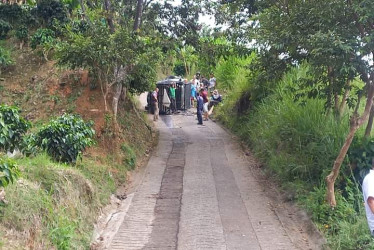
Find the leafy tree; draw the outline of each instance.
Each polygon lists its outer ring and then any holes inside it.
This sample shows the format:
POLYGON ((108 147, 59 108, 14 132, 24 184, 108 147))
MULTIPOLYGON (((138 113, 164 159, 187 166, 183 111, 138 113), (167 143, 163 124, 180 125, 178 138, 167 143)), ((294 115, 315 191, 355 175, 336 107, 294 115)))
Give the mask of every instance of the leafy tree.
MULTIPOLYGON (((97 76, 103 95, 104 103, 106 111, 109 111, 108 104, 108 97, 109 93, 114 93, 112 108, 112 112, 116 117, 117 111, 117 107, 120 95, 123 92, 122 87, 126 87, 125 92, 129 89, 129 85, 135 78, 139 79, 139 76, 131 78, 131 74, 136 74, 134 69, 144 69, 147 62, 148 67, 154 68, 158 57, 158 51, 152 38, 142 37, 126 28, 119 28, 113 33, 105 26, 99 23, 95 23, 95 25, 91 26, 86 36, 79 34, 69 32, 67 42, 63 43, 58 51, 58 58, 59 64, 68 66, 72 68, 85 68, 90 70, 97 76)), ((144 78, 142 81, 131 85, 132 91, 144 90, 145 86, 149 87, 149 82, 155 78, 153 77, 149 79, 144 78)))
POLYGON ((185 68, 185 75, 189 76, 192 74, 191 69, 197 64, 197 60, 199 58, 197 57, 195 48, 189 45, 187 45, 181 48, 182 49, 177 50, 177 53, 179 57, 182 61, 185 68))
POLYGON ((171 1, 165 1, 159 8, 159 16, 161 20, 165 20, 166 24, 159 23, 159 30, 164 34, 168 34, 179 41, 183 41, 184 45, 190 45, 198 48, 199 36, 199 32, 201 29, 201 25, 198 23, 199 15, 202 12, 203 8, 200 1, 188 0, 182 0, 178 6, 171 1))
POLYGON ((22 117, 20 116, 18 107, 10 106, 2 104, 0 107, 0 149, 3 151, 12 151, 19 147, 23 143, 22 138, 28 129, 32 125, 22 117))
MULTIPOLYGON (((356 107, 351 118, 350 129, 345 142, 337 158, 334 163, 333 170, 327 178, 328 188, 328 199, 331 206, 335 206, 334 185, 342 163, 356 131, 368 118, 372 104, 374 92, 373 82, 374 76, 374 70, 368 63, 367 59, 374 53, 373 27, 370 20, 373 20, 374 3, 368 0, 352 1, 337 0, 331 1, 306 1, 280 2, 265 1, 268 6, 262 13, 255 17, 256 38, 262 50, 275 50, 277 58, 282 58, 292 63, 299 63, 306 60, 317 68, 321 69, 326 78, 325 92, 328 106, 339 107, 339 97, 345 90, 350 88, 350 81, 358 76, 365 82, 364 92, 358 95, 356 107), (366 102, 365 109, 362 115, 357 114, 361 99, 366 94, 366 102)), ((344 103, 347 99, 344 93, 342 100, 344 103)))

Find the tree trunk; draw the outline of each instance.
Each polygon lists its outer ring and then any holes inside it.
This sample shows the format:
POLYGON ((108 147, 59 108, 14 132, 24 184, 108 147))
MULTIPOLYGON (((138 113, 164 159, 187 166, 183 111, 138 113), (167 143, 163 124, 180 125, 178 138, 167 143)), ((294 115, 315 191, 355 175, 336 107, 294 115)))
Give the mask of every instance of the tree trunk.
POLYGON ((337 117, 339 114, 339 96, 337 92, 335 92, 334 95, 334 110, 337 117))
POLYGON ((117 82, 114 86, 114 92, 113 96, 112 107, 114 119, 115 123, 117 120, 118 106, 119 100, 121 96, 122 92, 122 84, 121 82, 117 82))
POLYGON ((112 17, 111 5, 110 0, 104 0, 104 7, 106 11, 107 19, 106 17, 111 33, 114 33, 115 31, 114 25, 112 17))
POLYGON ((354 113, 351 119, 350 126, 350 130, 342 147, 335 161, 331 173, 326 177, 327 189, 327 200, 331 207, 336 207, 336 201, 335 197, 334 186, 335 182, 340 170, 341 165, 352 142, 354 136, 356 132, 365 121, 367 120, 373 103, 374 89, 371 81, 366 81, 367 91, 367 100, 364 112, 361 117, 358 117, 357 112, 354 113))
POLYGON ((371 133, 374 117, 374 105, 372 105, 370 112, 370 113, 367 126, 366 127, 365 134, 365 138, 369 138, 371 133))
POLYGON ((346 104, 346 102, 350 92, 350 80, 347 80, 345 88, 345 91, 343 95, 342 100, 339 107, 339 118, 341 118, 344 112, 346 104))
POLYGON ((133 30, 137 32, 140 27, 141 26, 142 14, 143 0, 137 0, 137 5, 134 21, 134 25, 133 30))
POLYGON ((108 88, 105 86, 107 86, 106 82, 105 85, 102 80, 101 74, 99 71, 98 75, 98 79, 100 86, 100 87, 104 101, 104 104, 105 112, 109 111, 108 110, 107 102, 108 88))
POLYGON ((127 75, 127 71, 125 67, 121 66, 117 66, 114 73, 114 91, 112 103, 112 108, 115 122, 117 121, 118 105, 123 89, 123 85, 122 85, 125 80, 127 75))

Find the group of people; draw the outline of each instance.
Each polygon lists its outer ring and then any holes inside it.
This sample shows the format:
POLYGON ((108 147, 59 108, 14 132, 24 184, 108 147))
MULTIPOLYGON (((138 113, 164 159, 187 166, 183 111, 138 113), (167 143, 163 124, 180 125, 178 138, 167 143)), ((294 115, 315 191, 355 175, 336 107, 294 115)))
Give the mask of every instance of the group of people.
MULTIPOLYGON (((216 79, 212 73, 210 76, 210 80, 207 79, 198 72, 194 76, 190 82, 191 86, 191 106, 195 108, 195 101, 196 103, 198 123, 199 125, 203 125, 203 115, 205 121, 209 120, 209 116, 212 112, 215 105, 222 101, 222 97, 221 96, 216 88, 216 79), (209 93, 211 94, 210 98, 208 97, 209 93)), ((157 121, 159 117, 159 105, 158 94, 159 90, 157 87, 151 94, 151 102, 154 113, 154 121, 157 121)), ((170 101, 170 112, 175 114, 176 110, 176 86, 173 82, 168 89, 168 94, 170 101)))
POLYGON ((216 79, 213 73, 210 74, 210 79, 208 80, 204 77, 198 72, 191 81, 191 105, 194 107, 195 100, 196 102, 197 113, 198 125, 203 125, 203 121, 209 121, 209 116, 212 112, 215 105, 222 101, 222 97, 221 96, 216 88, 217 86, 216 79), (212 93, 209 99, 208 97, 208 92, 212 93))

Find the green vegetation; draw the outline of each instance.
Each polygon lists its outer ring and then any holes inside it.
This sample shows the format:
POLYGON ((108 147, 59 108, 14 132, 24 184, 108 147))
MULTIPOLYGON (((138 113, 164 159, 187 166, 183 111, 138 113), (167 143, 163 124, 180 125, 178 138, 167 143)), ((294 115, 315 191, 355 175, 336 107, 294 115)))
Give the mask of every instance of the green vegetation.
MULTIPOLYGON (((218 118, 252 148, 257 157, 266 165, 266 172, 278 179, 287 193, 310 212, 312 218, 329 240, 329 246, 334 249, 366 249, 374 247, 365 222, 361 198, 360 183, 371 165, 374 149, 371 133, 374 117, 372 110, 374 70, 369 59, 374 53, 374 29, 372 23, 374 16, 374 2, 370 0, 346 1, 256 1, 250 0, 210 2, 181 0, 177 5, 167 1, 132 1, 128 2, 108 0, 100 1, 41 0, 19 5, 0 4, 0 51, 1 91, 8 103, 16 103, 23 107, 44 107, 45 114, 38 114, 34 124, 40 124, 26 134, 29 124, 19 114, 17 108, 1 105, 0 120, 0 146, 3 151, 19 148, 25 154, 14 163, 1 157, 2 186, 12 182, 20 170, 20 180, 5 188, 7 202, 0 206, 0 234, 7 228, 33 236, 33 244, 30 248, 78 249, 87 247, 94 217, 117 186, 126 180, 126 169, 134 169, 137 160, 144 152, 149 133, 140 116, 136 112, 131 95, 151 89, 158 74, 165 76, 174 73, 191 79, 198 70, 205 78, 214 71, 219 91, 224 94, 224 101, 215 111, 218 118), (76 116, 66 115, 48 122, 46 117, 79 110, 82 115, 93 116, 81 102, 85 98, 89 99, 90 107, 97 104, 96 131, 98 144, 106 153, 105 157, 91 155, 76 161, 92 143, 94 135, 91 126, 76 116), (27 67, 6 74, 21 61, 27 61, 24 55, 30 56, 30 64, 43 68, 52 59, 60 66, 60 75, 50 68, 41 80, 27 67), (77 75, 74 84, 62 80, 63 71, 83 71, 87 73, 92 93, 87 95, 82 75, 77 75), (224 24, 228 29, 212 28, 199 24, 198 17, 203 13, 214 13, 217 24, 224 24), (21 84, 12 86, 6 82, 18 77, 21 84), (21 42, 20 51, 13 48, 14 41, 21 42), (52 162, 48 155, 63 164, 52 162), (38 148, 42 148, 46 153, 39 154, 38 148), (330 191, 325 202, 326 188, 330 191)), ((33 118, 38 112, 28 109, 28 117, 33 118)))
POLYGON ((19 176, 19 172, 18 167, 14 161, 6 157, 0 157, 0 187, 5 187, 9 184, 14 182, 17 177, 19 176))
POLYGON ((12 151, 17 148, 20 148, 21 144, 23 140, 23 136, 31 125, 30 122, 26 121, 23 117, 20 116, 18 108, 13 106, 4 105, 0 105, 0 149, 3 151, 12 151))
POLYGON ((56 161, 68 163, 75 163, 86 147, 93 145, 93 137, 95 132, 92 128, 92 123, 83 121, 80 116, 74 115, 68 115, 66 114, 58 118, 51 120, 48 124, 41 128, 36 134, 35 143, 47 152, 56 161))
MULTIPOLYGON (((232 80, 236 83, 226 97, 223 105, 219 107, 217 115, 220 120, 250 146, 257 158, 261 160, 266 167, 265 171, 279 180, 285 192, 307 210, 320 230, 326 234, 331 249, 351 249, 353 245, 360 249, 367 249, 374 246, 374 242, 369 234, 363 205, 359 182, 371 166, 371 140, 362 145, 357 137, 348 159, 344 162, 341 175, 336 182, 339 189, 336 194, 337 206, 333 210, 326 201, 326 187, 322 180, 328 173, 335 158, 344 142, 349 126, 347 114, 338 120, 333 113, 326 114, 324 100, 311 98, 307 96, 297 95, 297 91, 289 91, 295 89, 304 81, 310 78, 310 67, 305 64, 299 67, 291 69, 277 84, 276 89, 259 103, 253 103, 251 95, 252 91, 255 87, 247 67, 246 81, 239 76, 231 78, 228 83, 220 82, 223 86, 229 85, 232 80)), ((361 129, 358 136, 364 136, 361 129)))
POLYGON ((24 158, 17 160, 22 170, 22 178, 17 185, 11 185, 6 188, 7 205, 1 205, 0 214, 1 225, 8 230, 16 230, 16 232, 33 232, 33 238, 25 239, 23 245, 30 239, 32 245, 47 248, 56 247, 60 249, 80 249, 85 248, 89 245, 94 222, 100 208, 108 202, 108 197, 114 192, 116 187, 115 182, 119 176, 115 172, 125 169, 116 169, 105 164, 100 164, 86 158, 74 168, 52 162, 45 153, 32 158, 24 158))

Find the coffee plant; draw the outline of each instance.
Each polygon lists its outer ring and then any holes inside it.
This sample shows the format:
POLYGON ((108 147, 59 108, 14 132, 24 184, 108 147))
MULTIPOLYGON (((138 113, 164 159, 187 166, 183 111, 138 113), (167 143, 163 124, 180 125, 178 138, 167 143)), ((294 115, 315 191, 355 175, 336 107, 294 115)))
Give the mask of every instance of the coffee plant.
POLYGON ((0 20, 0 39, 5 39, 9 31, 12 30, 12 25, 8 22, 1 19, 0 20))
POLYGON ((18 167, 14 161, 13 160, 6 157, 0 157, 0 187, 5 187, 9 184, 14 182, 19 176, 20 173, 18 167))
POLYGON ((30 44, 31 48, 36 49, 37 46, 39 45, 50 44, 54 42, 55 38, 55 34, 53 30, 44 28, 41 28, 40 30, 39 28, 31 38, 31 42, 30 44))
POLYGON ((27 27, 25 26, 20 26, 16 31, 15 36, 16 34, 17 39, 21 41, 22 42, 27 42, 29 36, 29 32, 27 27))
POLYGON ((63 3, 59 1, 55 0, 40 0, 42 1, 38 2, 37 9, 36 11, 38 16, 42 18, 47 25, 47 27, 51 25, 54 19, 58 20, 60 23, 64 23, 68 21, 68 16, 67 11, 63 3))
POLYGON ((4 105, 0 105, 0 150, 7 151, 14 151, 14 149, 19 148, 23 141, 23 137, 26 132, 31 125, 30 122, 26 121, 23 117, 20 116, 18 108, 13 106, 4 105))
POLYGON ((64 114, 62 116, 52 120, 46 125, 40 129, 40 130, 36 135, 36 144, 48 153, 56 161, 68 163, 75 163, 77 159, 85 149, 85 148, 94 144, 93 137, 95 133, 91 126, 94 125, 90 122, 85 122, 79 115, 64 114))

